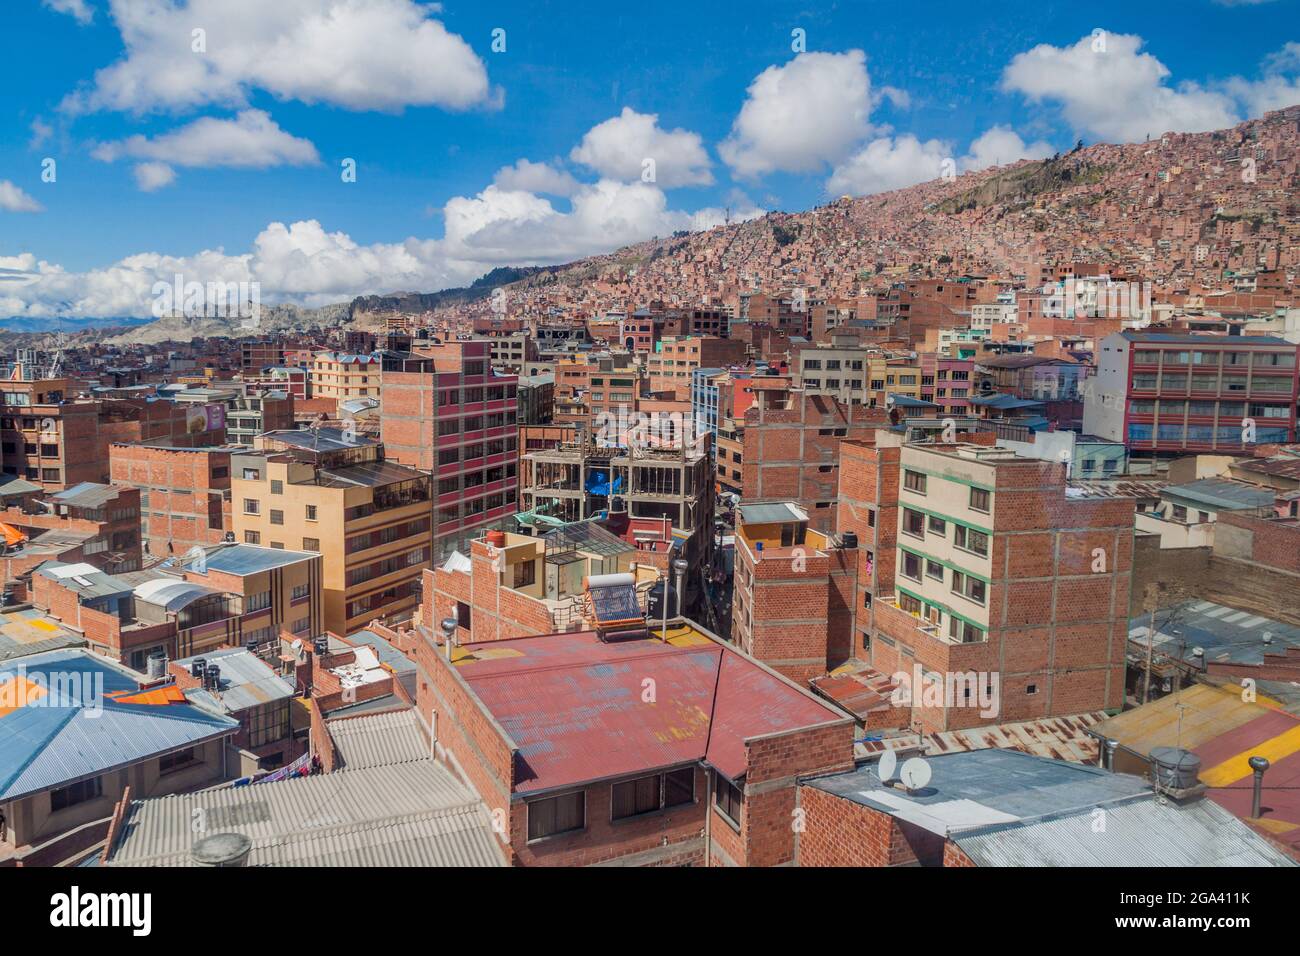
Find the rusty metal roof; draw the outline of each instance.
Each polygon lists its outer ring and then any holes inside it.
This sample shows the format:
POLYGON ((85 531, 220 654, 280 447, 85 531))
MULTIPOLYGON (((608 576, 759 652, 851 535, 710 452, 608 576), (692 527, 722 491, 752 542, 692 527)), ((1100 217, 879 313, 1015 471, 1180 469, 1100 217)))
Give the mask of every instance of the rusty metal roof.
POLYGON ((1118 741, 1122 747, 1146 758, 1155 746, 1180 746, 1201 758, 1200 780, 1209 788, 1209 797, 1259 831, 1288 846, 1293 856, 1300 857, 1300 720, 1285 712, 1242 699, 1241 687, 1230 686, 1216 687, 1198 684, 1108 720, 1094 729, 1097 734, 1118 741), (1271 761, 1263 781, 1262 816, 1257 820, 1249 817, 1252 809, 1253 773, 1247 761, 1256 754, 1271 761))
POLYGON ((656 637, 604 644, 593 632, 566 633, 465 645, 454 661, 460 674, 518 747, 515 792, 535 793, 704 760, 731 780, 746 773, 746 739, 849 719, 758 664, 690 627, 670 629, 667 644, 656 637))
POLYGON ((859 756, 870 756, 888 749, 917 749, 923 742, 926 755, 932 755, 988 749, 1008 749, 1037 756, 1088 764, 1097 762, 1099 750, 1098 740, 1089 735, 1089 730, 1107 718, 1104 710, 1081 714, 1000 724, 981 728, 926 734, 922 740, 914 733, 861 741, 855 746, 859 756))

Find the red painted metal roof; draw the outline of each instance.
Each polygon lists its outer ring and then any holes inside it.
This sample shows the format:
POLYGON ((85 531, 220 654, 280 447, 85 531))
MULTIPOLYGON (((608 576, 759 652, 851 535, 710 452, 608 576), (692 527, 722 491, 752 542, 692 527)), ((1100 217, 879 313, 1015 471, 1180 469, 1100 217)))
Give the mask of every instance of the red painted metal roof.
POLYGON ((675 646, 654 638, 602 643, 593 632, 580 632, 466 645, 455 667, 518 746, 515 792, 530 793, 660 769, 704 759, 732 780, 746 772, 745 739, 833 722, 846 718, 736 652, 704 637, 675 646))
POLYGON ((1249 824, 1290 847, 1293 856, 1300 856, 1300 736, 1300 721, 1285 712, 1271 712, 1217 736, 1192 750, 1201 760, 1202 777, 1208 776, 1207 772, 1226 764, 1238 767, 1223 774, 1228 780, 1211 779, 1209 797, 1249 824), (1256 753, 1267 756, 1271 764, 1264 776, 1261 801, 1262 807, 1260 821, 1251 820, 1254 783, 1253 773, 1240 760, 1256 753))

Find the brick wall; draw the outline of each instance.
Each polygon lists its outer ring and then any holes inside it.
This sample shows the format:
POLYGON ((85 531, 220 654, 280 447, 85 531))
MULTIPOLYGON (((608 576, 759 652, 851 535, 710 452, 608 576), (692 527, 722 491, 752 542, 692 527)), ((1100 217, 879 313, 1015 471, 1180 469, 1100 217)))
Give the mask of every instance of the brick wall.
POLYGON ((944 859, 945 841, 942 836, 899 821, 890 815, 805 784, 799 788, 799 804, 804 813, 804 832, 799 835, 797 864, 802 867, 880 867, 918 865, 936 865, 944 859))

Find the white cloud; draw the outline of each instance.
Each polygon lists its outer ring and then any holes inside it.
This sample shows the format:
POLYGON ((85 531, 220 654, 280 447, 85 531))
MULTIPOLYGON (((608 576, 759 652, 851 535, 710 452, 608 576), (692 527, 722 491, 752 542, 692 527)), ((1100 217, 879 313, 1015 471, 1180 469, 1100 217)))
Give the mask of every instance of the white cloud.
POLYGON ((1235 96, 1243 102, 1249 115, 1257 118, 1266 112, 1283 108, 1300 103, 1300 43, 1292 41, 1287 43, 1279 50, 1267 56, 1262 65, 1262 77, 1254 82, 1236 76, 1227 82, 1226 87, 1235 96))
POLYGON ((569 212, 559 211, 547 200, 530 193, 504 190, 492 185, 472 198, 456 197, 444 206, 445 229, 444 252, 450 259, 491 265, 552 263, 567 261, 692 227, 693 214, 668 209, 665 193, 653 185, 602 180, 581 186, 572 198, 569 212))
POLYGON ((43 0, 43 5, 57 12, 71 15, 80 23, 84 25, 93 21, 94 9, 84 0, 43 0))
POLYGON ((43 210, 43 206, 9 180, 0 180, 0 211, 15 212, 39 212, 43 210))
MULTIPOLYGON (((579 187, 567 212, 557 209, 545 197, 491 185, 473 197, 457 197, 443 208, 445 231, 442 239, 409 238, 401 242, 360 245, 342 232, 327 232, 319 222, 271 223, 255 238, 249 252, 233 255, 214 249, 183 257, 150 252, 129 256, 102 268, 74 274, 29 253, 0 260, 0 315, 44 317, 58 315, 105 317, 152 315, 152 289, 156 282, 172 283, 178 273, 189 283, 258 281, 263 304, 290 302, 311 306, 346 300, 352 296, 412 289, 433 290, 467 284, 499 264, 554 264, 684 229, 704 229, 723 222, 725 211, 711 208, 690 212, 669 209, 663 192, 650 184, 603 181, 579 187)), ((763 213, 751 206, 732 212, 732 222, 763 213)))
POLYGON ((185 111, 213 104, 244 106, 253 90, 263 90, 280 99, 329 104, 353 110, 399 111, 406 106, 438 106, 455 110, 499 104, 500 94, 490 88, 484 63, 461 37, 449 32, 440 21, 431 18, 438 8, 404 0, 135 0, 112 0, 111 11, 127 52, 121 60, 96 72, 93 84, 64 98, 64 108, 76 112, 110 109, 140 113, 158 110, 185 111), (204 30, 205 51, 194 52, 193 30, 204 30))
POLYGON ((54 131, 52 127, 37 117, 30 124, 30 129, 32 134, 29 143, 29 148, 34 149, 38 149, 48 142, 53 135, 54 131))
POLYGON ((944 160, 953 157, 950 144, 934 139, 923 142, 910 133, 896 137, 882 137, 871 141, 844 163, 835 168, 827 184, 828 191, 836 195, 847 194, 858 196, 898 189, 936 178, 942 173, 944 160))
POLYGON ((958 168, 963 171, 977 171, 996 165, 1005 165, 1024 159, 1042 159, 1052 155, 1055 151, 1051 145, 1041 140, 1028 144, 1010 127, 998 125, 989 129, 972 141, 967 154, 958 161, 958 168))
POLYGON ((776 171, 813 173, 843 160, 871 131, 869 118, 873 102, 865 55, 860 49, 843 53, 802 53, 783 66, 771 66, 758 75, 748 88, 748 96, 734 122, 728 138, 719 146, 719 155, 741 178, 754 178, 776 171))
POLYGON ((561 196, 570 196, 580 188, 580 183, 569 173, 547 163, 536 163, 523 158, 513 165, 502 167, 494 176, 493 184, 506 191, 519 191, 561 196))
POLYGON ((145 192, 152 192, 172 184, 176 178, 176 174, 173 168, 164 162, 145 162, 137 164, 133 167, 133 174, 139 189, 145 192))
POLYGON ((625 106, 620 114, 591 128, 570 154, 570 159, 592 169, 605 178, 627 182, 642 180, 647 160, 653 160, 654 179, 648 180, 664 188, 694 185, 707 185, 713 182, 708 155, 699 134, 679 128, 669 131, 660 128, 657 114, 641 114, 625 106))
POLYGON ((163 135, 152 138, 136 135, 120 142, 101 144, 91 152, 95 158, 109 163, 125 157, 163 162, 186 167, 220 167, 263 168, 282 165, 311 165, 320 162, 317 150, 310 141, 293 136, 281 129, 265 111, 245 109, 232 120, 204 117, 163 135))
POLYGON ((1103 139, 1132 143, 1170 131, 1201 132, 1230 126, 1239 121, 1230 96, 1187 82, 1174 87, 1167 84, 1170 72, 1153 54, 1140 52, 1144 40, 1136 35, 1104 34, 1084 36, 1072 46, 1058 48, 1044 43, 1014 57, 1003 73, 1002 88, 1021 93, 1033 102, 1051 101, 1060 104, 1065 118, 1075 129, 1103 139))

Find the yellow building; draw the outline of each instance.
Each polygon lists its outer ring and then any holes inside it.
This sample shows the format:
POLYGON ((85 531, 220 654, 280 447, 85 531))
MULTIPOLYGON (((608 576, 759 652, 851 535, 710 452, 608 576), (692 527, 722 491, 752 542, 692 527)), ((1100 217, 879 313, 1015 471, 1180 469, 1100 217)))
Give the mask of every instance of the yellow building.
POLYGON ((258 452, 232 456, 232 518, 237 542, 320 553, 324 628, 344 636, 377 619, 390 624, 408 619, 419 602, 421 570, 432 565, 433 545, 429 475, 384 459, 382 444, 365 436, 354 436, 338 429, 269 432, 258 439, 258 452))
POLYGON ((341 400, 369 397, 379 397, 381 390, 381 361, 376 355, 322 351, 313 354, 309 376, 310 396, 314 398, 335 398, 341 400))

